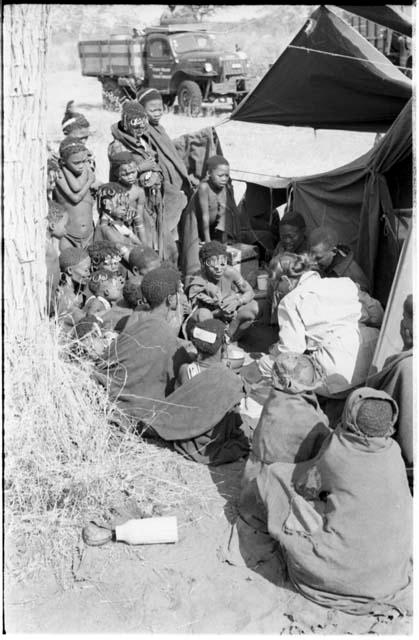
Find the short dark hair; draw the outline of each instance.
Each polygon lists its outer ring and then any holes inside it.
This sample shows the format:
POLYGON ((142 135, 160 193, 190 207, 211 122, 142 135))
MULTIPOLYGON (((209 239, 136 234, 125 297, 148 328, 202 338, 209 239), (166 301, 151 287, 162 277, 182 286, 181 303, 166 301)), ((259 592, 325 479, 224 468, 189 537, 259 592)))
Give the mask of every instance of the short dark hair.
POLYGON ((78 140, 78 138, 69 136, 60 143, 59 148, 59 154, 61 159, 66 159, 75 154, 83 151, 87 152, 86 146, 78 140))
POLYGON ((209 258, 213 256, 217 256, 222 255, 227 257, 228 255, 227 249, 225 245, 218 241, 211 241, 204 244, 201 248, 199 252, 199 257, 200 261, 204 263, 209 258))
POLYGON ((121 258, 121 254, 115 243, 111 241, 99 241, 95 242, 87 248, 90 257, 94 268, 98 268, 104 261, 107 256, 117 257, 121 258))
POLYGON ((152 270, 145 275, 141 284, 141 290, 143 296, 152 309, 160 305, 169 297, 167 296, 177 294, 180 280, 180 275, 178 271, 174 269, 170 269, 163 267, 159 267, 152 270))
POLYGON ((335 248, 338 243, 338 235, 336 231, 332 228, 328 226, 320 226, 311 231, 309 235, 308 241, 310 247, 314 247, 321 244, 329 249, 335 248))
POLYGON ((142 299, 142 294, 141 283, 131 280, 127 280, 125 283, 122 291, 124 300, 130 309, 134 309, 138 306, 138 301, 142 299))
POLYGON ((129 266, 131 268, 136 267, 141 270, 153 261, 160 260, 159 256, 156 251, 149 247, 135 246, 130 252, 128 260, 129 266))

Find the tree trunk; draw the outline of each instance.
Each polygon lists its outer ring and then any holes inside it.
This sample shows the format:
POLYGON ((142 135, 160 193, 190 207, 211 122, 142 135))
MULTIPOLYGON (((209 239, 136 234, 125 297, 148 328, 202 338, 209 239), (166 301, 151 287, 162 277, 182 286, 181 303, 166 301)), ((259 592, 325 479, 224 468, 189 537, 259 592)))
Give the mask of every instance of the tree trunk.
POLYGON ((23 336, 34 334, 46 311, 46 274, 45 251, 47 203, 46 190, 47 141, 46 130, 46 56, 48 32, 48 18, 50 9, 49 5, 9 4, 4 7, 3 33, 4 37, 4 258, 4 279, 5 321, 9 332, 23 336))

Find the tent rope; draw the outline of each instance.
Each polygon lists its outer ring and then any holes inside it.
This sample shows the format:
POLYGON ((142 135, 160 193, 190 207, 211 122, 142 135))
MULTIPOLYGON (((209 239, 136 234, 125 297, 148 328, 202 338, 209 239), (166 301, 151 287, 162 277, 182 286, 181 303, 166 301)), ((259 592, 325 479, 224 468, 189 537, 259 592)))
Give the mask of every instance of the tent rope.
POLYGON ((330 56, 335 57, 343 58, 355 61, 358 61, 375 65, 395 67, 399 69, 410 70, 412 68, 404 66, 396 65, 390 62, 379 62, 374 60, 370 60, 351 56, 324 51, 314 49, 306 47, 294 45, 288 45, 288 48, 291 48, 301 50, 308 52, 312 52, 330 56))

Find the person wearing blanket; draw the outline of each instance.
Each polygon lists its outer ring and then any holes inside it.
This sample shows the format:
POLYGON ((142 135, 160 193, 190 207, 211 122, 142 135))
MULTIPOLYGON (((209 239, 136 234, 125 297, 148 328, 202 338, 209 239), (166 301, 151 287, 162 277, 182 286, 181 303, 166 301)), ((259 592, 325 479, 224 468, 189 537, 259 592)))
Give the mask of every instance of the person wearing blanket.
POLYGON ((323 376, 321 371, 309 356, 292 353, 278 355, 273 366, 272 379, 272 386, 253 435, 252 448, 242 477, 237 519, 231 531, 225 558, 230 564, 239 565, 256 566, 265 561, 272 562, 275 546, 267 530, 267 514, 259 494, 256 480, 262 469, 276 462, 294 463, 309 460, 318 453, 324 441, 331 431, 328 427, 328 419, 321 409, 314 391, 322 382, 323 376))
POLYGON ((318 455, 313 460, 297 463, 277 462, 263 469, 256 480, 268 517, 268 528, 272 538, 278 542, 291 583, 302 595, 318 604, 353 614, 387 615, 396 609, 402 615, 412 611, 412 502, 399 445, 391 438, 398 415, 397 403, 385 392, 363 387, 352 392, 347 399, 340 423, 336 429, 325 441, 318 455))
POLYGON ((315 391, 327 397, 331 395, 347 391, 353 386, 364 384, 373 356, 383 316, 383 310, 381 304, 364 292, 349 278, 323 278, 315 271, 313 262, 309 256, 284 253, 278 257, 276 272, 277 283, 276 290, 282 297, 277 308, 277 315, 279 330, 278 342, 271 347, 270 354, 261 358, 257 364, 262 375, 269 378, 276 354, 290 352, 309 353, 325 374, 324 384, 315 391))
POLYGON ((187 458, 203 464, 219 465, 235 461, 248 454, 249 448, 247 424, 243 424, 239 411, 241 401, 244 396, 243 380, 221 360, 225 333, 225 325, 217 319, 210 319, 199 323, 195 323, 190 333, 190 338, 198 353, 198 361, 182 365, 179 374, 181 385, 176 391, 166 398, 167 406, 152 422, 151 427, 162 438, 173 443, 173 448, 187 458))

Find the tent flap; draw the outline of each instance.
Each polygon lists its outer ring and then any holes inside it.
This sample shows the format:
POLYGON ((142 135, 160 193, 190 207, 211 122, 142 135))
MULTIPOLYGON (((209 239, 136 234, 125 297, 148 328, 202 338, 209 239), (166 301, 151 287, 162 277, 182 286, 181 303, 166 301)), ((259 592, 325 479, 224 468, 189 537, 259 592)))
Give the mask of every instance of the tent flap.
POLYGON ((367 19, 380 25, 396 31, 401 34, 412 38, 412 23, 406 16, 402 15, 390 6, 388 5, 368 6, 360 5, 354 6, 350 5, 335 5, 346 11, 367 19))
POLYGON ((251 93, 241 102, 231 116, 232 120, 265 124, 362 131, 386 131, 411 97, 412 91, 411 82, 389 60, 347 23, 322 5, 317 9, 251 93))

